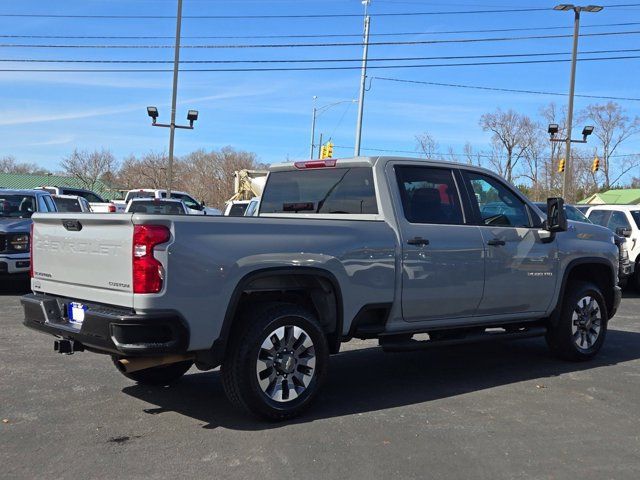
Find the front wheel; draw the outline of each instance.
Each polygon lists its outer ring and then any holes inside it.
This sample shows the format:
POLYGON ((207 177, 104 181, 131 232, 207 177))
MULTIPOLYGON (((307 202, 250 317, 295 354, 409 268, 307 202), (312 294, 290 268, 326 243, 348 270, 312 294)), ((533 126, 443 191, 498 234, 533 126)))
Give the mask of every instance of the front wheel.
POLYGON ((577 282, 567 286, 567 293, 562 308, 560 316, 556 324, 549 326, 546 338, 549 347, 556 355, 564 359, 574 361, 584 361, 593 358, 601 348, 605 340, 607 329, 608 313, 605 301, 599 287, 591 283, 577 282))
POLYGON ((223 386, 226 394, 231 402, 256 415, 275 420, 283 420, 299 414, 309 405, 316 395, 325 377, 328 361, 329 351, 326 337, 315 316, 308 310, 300 306, 288 304, 277 304, 265 308, 242 324, 244 328, 242 336, 237 335, 232 340, 228 354, 221 368, 223 386))

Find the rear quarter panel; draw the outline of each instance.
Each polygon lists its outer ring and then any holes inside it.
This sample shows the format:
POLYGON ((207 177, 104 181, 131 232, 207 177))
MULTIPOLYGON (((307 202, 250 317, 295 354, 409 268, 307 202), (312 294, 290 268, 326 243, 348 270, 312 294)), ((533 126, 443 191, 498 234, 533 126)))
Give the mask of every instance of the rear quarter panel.
MULTIPOLYGON (((190 350, 207 349, 218 338, 230 300, 237 285, 248 274, 270 268, 313 268, 327 271, 337 280, 343 300, 343 333, 348 332, 350 322, 363 305, 374 303, 394 302, 396 262, 396 237, 392 229, 383 221, 356 221, 352 220, 237 217, 203 217, 172 217, 173 242, 155 255, 166 265, 166 280, 164 289, 159 295, 134 295, 134 308, 140 312, 153 309, 170 309, 179 311, 188 323, 191 333, 190 350)), ((149 218, 135 215, 133 221, 151 222, 149 218)))

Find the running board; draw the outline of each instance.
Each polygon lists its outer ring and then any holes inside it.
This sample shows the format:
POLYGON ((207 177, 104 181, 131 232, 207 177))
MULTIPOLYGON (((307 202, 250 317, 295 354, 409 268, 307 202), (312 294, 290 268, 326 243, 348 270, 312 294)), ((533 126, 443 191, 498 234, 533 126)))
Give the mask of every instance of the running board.
POLYGON ((400 352, 420 350, 424 349, 470 343, 476 343, 490 341, 519 339, 537 337, 546 335, 547 328, 543 326, 532 326, 513 332, 487 332, 471 334, 459 338, 444 340, 415 340, 411 338, 407 339, 407 335, 402 335, 383 337, 379 339, 379 344, 385 352, 400 352))

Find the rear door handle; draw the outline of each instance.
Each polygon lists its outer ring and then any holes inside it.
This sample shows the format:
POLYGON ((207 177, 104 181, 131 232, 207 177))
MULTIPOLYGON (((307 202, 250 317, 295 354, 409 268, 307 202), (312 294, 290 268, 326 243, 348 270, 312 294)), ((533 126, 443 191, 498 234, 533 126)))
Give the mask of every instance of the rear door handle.
POLYGON ((422 245, 424 246, 429 245, 429 240, 421 237, 415 237, 409 240, 406 242, 410 245, 415 245, 417 246, 422 245))
POLYGON ((503 246, 507 243, 503 240, 496 239, 492 239, 487 242, 488 245, 493 246, 503 246))

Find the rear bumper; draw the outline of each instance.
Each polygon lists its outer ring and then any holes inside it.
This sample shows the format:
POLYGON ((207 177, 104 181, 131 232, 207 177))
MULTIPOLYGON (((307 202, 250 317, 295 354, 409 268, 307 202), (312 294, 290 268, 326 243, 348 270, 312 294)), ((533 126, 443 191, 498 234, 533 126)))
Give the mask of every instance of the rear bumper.
POLYGON ((0 255, 0 275, 28 273, 30 269, 30 257, 29 252, 25 254, 5 255, 0 255))
POLYGON ((176 312, 160 311, 141 315, 127 309, 112 306, 84 303, 87 307, 84 320, 80 327, 69 322, 67 314, 67 305, 76 299, 40 294, 29 294, 22 296, 21 301, 25 314, 24 323, 27 327, 62 338, 77 341, 89 350, 101 353, 132 356, 142 356, 186 352, 189 341, 189 330, 176 312))

